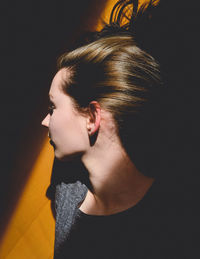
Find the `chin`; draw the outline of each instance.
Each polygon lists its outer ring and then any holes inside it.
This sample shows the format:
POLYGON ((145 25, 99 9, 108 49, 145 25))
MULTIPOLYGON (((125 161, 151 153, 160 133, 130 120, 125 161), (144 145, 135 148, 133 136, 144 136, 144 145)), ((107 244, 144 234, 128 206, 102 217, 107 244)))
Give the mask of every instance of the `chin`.
POLYGON ((54 152, 55 158, 61 161, 64 161, 65 156, 61 153, 59 152, 55 149, 54 152))

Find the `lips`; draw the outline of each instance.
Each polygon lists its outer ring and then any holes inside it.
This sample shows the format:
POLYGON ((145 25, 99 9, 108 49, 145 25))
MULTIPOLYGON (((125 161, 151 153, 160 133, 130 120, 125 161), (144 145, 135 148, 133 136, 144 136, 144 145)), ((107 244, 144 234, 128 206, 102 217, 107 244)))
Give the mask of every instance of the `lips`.
POLYGON ((55 148, 55 144, 52 140, 51 137, 50 132, 48 132, 48 136, 50 140, 49 141, 51 145, 55 148))
POLYGON ((55 144, 50 138, 50 141, 49 141, 51 145, 55 148, 55 144))
POLYGON ((50 141, 49 141, 52 146, 55 144, 53 142, 50 138, 50 141))

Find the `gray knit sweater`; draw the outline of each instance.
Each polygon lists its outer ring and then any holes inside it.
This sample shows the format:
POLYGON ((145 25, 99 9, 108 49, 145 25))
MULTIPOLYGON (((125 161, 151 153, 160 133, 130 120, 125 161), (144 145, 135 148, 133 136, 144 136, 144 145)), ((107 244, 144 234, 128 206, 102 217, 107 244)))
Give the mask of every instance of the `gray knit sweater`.
POLYGON ((76 183, 69 183, 67 184, 62 182, 61 184, 56 186, 55 200, 56 218, 55 240, 55 256, 59 251, 59 249, 61 246, 66 240, 69 234, 71 228, 74 222, 73 221, 75 218, 76 212, 77 214, 78 204, 85 198, 87 191, 87 187, 79 181, 74 182, 76 183))

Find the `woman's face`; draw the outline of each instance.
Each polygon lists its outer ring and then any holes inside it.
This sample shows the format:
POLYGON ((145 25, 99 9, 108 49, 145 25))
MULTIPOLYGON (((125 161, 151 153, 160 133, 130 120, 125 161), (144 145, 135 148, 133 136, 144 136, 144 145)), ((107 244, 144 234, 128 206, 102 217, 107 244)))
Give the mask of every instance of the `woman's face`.
POLYGON ((70 77, 69 72, 65 69, 61 69, 55 76, 52 82, 49 93, 50 103, 50 107, 49 112, 42 122, 42 125, 48 127, 49 131, 50 142, 54 147, 55 153, 55 157, 61 160, 69 160, 75 156, 83 154, 86 150, 89 145, 89 140, 87 130, 86 121, 86 117, 78 113, 75 109, 73 105, 72 99, 66 94, 62 90, 62 84, 64 83, 64 79, 68 82, 67 77, 70 77))

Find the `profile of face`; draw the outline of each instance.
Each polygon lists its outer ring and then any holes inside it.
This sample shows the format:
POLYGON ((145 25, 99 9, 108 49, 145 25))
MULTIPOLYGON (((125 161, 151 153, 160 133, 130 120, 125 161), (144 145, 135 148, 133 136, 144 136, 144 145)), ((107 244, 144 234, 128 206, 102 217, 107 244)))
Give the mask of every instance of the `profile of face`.
POLYGON ((89 141, 87 127, 87 122, 86 117, 76 111, 73 104, 72 98, 63 92, 62 87, 63 82, 64 84, 64 78, 65 80, 71 75, 64 69, 59 70, 53 80, 49 91, 50 105, 49 112, 42 122, 42 125, 47 127, 49 130, 50 143, 54 146, 55 157, 60 160, 69 160, 77 156, 82 154, 86 151, 89 146, 89 141))

